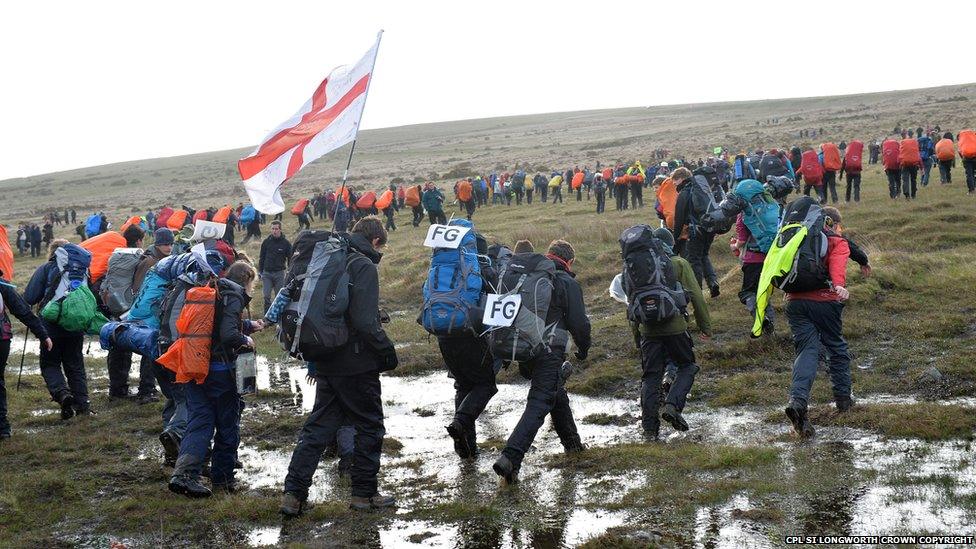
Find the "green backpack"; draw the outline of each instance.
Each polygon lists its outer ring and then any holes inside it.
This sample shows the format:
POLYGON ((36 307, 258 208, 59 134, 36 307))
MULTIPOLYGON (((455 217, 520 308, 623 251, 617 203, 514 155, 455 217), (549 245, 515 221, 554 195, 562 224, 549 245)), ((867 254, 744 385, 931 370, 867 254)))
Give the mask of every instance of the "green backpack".
POLYGON ((109 321, 102 313, 98 311, 94 295, 85 283, 58 299, 49 301, 42 309, 41 315, 44 320, 58 325, 67 331, 74 332, 85 332, 89 334, 98 334, 102 326, 109 321))

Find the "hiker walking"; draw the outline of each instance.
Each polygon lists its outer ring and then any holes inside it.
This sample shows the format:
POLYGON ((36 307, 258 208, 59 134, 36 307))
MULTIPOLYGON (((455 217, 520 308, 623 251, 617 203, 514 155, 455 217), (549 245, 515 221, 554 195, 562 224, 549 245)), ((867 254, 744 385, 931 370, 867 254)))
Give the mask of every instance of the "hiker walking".
POLYGON ((285 275, 292 252, 292 245, 283 234, 281 221, 271 221, 271 234, 262 242, 259 255, 258 269, 262 286, 264 305, 264 313, 266 313, 272 302, 284 284, 285 275))

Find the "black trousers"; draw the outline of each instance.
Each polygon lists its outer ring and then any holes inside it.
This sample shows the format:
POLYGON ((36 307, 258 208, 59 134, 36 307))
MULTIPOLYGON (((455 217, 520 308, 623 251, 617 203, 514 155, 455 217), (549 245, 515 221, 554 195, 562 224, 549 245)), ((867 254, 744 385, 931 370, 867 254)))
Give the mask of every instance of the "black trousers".
POLYGON ((853 198, 855 202, 859 202, 860 196, 861 173, 846 173, 846 191, 845 198, 847 202, 850 202, 852 197, 852 188, 853 190, 853 198))
POLYGON ((527 204, 531 204, 532 203, 533 195, 533 189, 532 187, 528 187, 525 192, 526 200, 527 204))
POLYGON ((462 202, 467 219, 471 220, 476 208, 476 205, 473 199, 465 202, 462 202))
POLYGON ((703 281, 710 287, 718 285, 717 275, 710 260, 709 252, 715 237, 714 233, 706 232, 700 229, 694 230, 688 241, 687 248, 687 260, 691 265, 698 283, 700 287, 704 288, 703 281))
POLYGON ((626 210, 628 207, 628 193, 626 185, 615 185, 614 189, 616 200, 616 210, 626 210))
POLYGON ((944 184, 951 183, 951 170, 953 166, 954 160, 950 160, 946 161, 939 160, 940 182, 944 184))
POLYGON ((474 438, 476 420, 481 414, 497 391, 493 358, 484 339, 470 336, 460 337, 438 337, 438 345, 448 371, 454 380, 455 396, 455 417, 474 438))
POLYGON ((906 198, 916 198, 917 184, 918 166, 905 166, 901 168, 902 182, 902 189, 903 193, 906 198))
POLYGON ((413 218, 412 219, 412 224, 415 228, 422 222, 423 216, 423 206, 419 205, 417 206, 413 206, 412 209, 413 218))
POLYGON ((659 430, 660 421, 658 413, 660 402, 662 381, 666 362, 671 360, 677 367, 677 376, 665 398, 665 402, 673 405, 680 412, 684 409, 687 396, 693 384, 695 376, 699 369, 695 361, 692 340, 688 332, 675 335, 648 337, 650 336, 641 336, 642 383, 641 392, 642 426, 645 431, 656 435, 659 430))
POLYGON ((970 192, 976 191, 976 159, 963 159, 962 163, 964 168, 967 188, 970 192))
POLYGON ((897 198, 899 194, 901 183, 901 169, 886 169, 885 171, 888 181, 890 198, 897 198))
POLYGON ((443 211, 437 212, 430 212, 429 210, 428 215, 430 224, 447 224, 447 219, 445 214, 443 211))
POLYGON ((809 196, 811 190, 815 190, 821 204, 825 203, 827 199, 826 190, 823 185, 817 186, 810 184, 805 183, 803 189, 803 195, 809 196))
POLYGON ((375 371, 351 376, 317 376, 316 381, 316 399, 312 410, 303 427, 289 465, 283 488, 301 499, 306 498, 315 471, 325 448, 336 440, 337 431, 348 421, 355 429, 355 450, 351 472, 351 494, 357 497, 370 497, 377 494, 377 477, 380 465, 382 442, 385 433, 379 373, 375 371))
POLYGON ((565 357, 560 353, 549 353, 519 366, 531 381, 524 412, 509 438, 503 452, 512 462, 516 470, 520 467, 524 455, 530 448, 547 415, 551 416, 553 426, 564 446, 579 442, 579 437, 566 390, 561 367, 565 357))
POLYGON ((595 192, 597 205, 596 210, 597 213, 603 213, 605 210, 606 190, 599 190, 595 192))
MULTIPOLYGON (((132 365, 133 353, 114 350, 110 350, 107 357, 107 367, 109 378, 109 395, 113 397, 126 397, 129 393, 129 376, 132 365)), ((145 396, 155 392, 155 375, 152 368, 152 363, 148 361, 140 361, 140 379, 138 389, 138 396, 145 396)))
POLYGON ((5 370, 9 356, 11 341, 10 339, 0 339, 0 435, 9 435, 11 431, 7 415, 7 394, 5 382, 5 370))
POLYGON ((643 207, 642 186, 640 183, 631 183, 630 185, 631 203, 633 208, 643 207))
POLYGON ((71 395, 75 402, 74 407, 76 411, 84 411, 90 407, 83 355, 84 335, 78 334, 51 337, 53 345, 49 352, 43 344, 40 349, 39 363, 41 373, 53 401, 60 402, 66 395, 71 395))
POLYGON ((829 193, 832 204, 838 202, 838 198, 836 186, 836 171, 824 171, 824 180, 823 184, 824 188, 824 197, 829 193))

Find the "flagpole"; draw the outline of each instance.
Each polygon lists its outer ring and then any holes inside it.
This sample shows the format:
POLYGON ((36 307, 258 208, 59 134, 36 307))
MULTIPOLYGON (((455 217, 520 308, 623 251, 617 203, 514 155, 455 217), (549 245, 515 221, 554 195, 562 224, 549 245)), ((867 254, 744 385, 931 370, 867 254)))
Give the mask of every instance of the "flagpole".
POLYGON ((344 170, 340 188, 336 195, 336 203, 333 214, 332 225, 333 231, 335 227, 335 219, 337 214, 340 201, 342 201, 343 192, 345 188, 348 174, 358 137, 358 133, 369 92, 373 78, 376 60, 378 54, 383 32, 382 28, 377 35, 376 48, 372 62, 369 77, 364 95, 363 107, 360 111, 356 126, 356 136, 353 140, 347 160, 347 164, 344 170))

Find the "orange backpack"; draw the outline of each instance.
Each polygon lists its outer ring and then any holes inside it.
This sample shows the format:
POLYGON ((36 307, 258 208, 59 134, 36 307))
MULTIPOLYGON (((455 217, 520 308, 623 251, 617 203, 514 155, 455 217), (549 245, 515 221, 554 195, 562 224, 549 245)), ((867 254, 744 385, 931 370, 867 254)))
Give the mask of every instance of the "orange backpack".
POLYGON ((309 202, 308 198, 301 198, 295 203, 290 211, 291 214, 296 215, 301 215, 305 210, 309 202))
POLYGON ((950 161, 954 159, 955 155, 955 146, 952 140, 947 138, 944 138, 937 142, 935 146, 936 156, 939 161, 950 161))
POLYGON ((582 186, 585 174, 582 172, 578 172, 574 174, 574 175, 571 181, 571 186, 572 190, 578 190, 582 186))
POLYGON ((407 188, 405 192, 405 199, 404 203, 410 207, 416 207, 420 205, 421 200, 420 191, 421 187, 418 185, 407 188))
POLYGON ((821 145, 823 153, 823 166, 826 171, 839 171, 842 165, 840 153, 838 147, 833 143, 825 143, 821 145))
POLYGON ((108 269, 108 265, 110 257, 117 248, 126 248, 126 240, 120 233, 113 231, 108 231, 86 240, 79 244, 83 248, 87 250, 91 253, 91 262, 89 267, 90 281, 93 285, 104 276, 108 269))
POLYGON ((184 383, 192 381, 202 385, 209 372, 210 352, 217 294, 216 288, 209 286, 191 288, 187 290, 184 305, 176 322, 178 337, 165 353, 157 359, 159 363, 176 374, 176 383, 184 383))
POLYGON ((664 216, 665 225, 674 232, 674 222, 677 194, 676 186, 671 177, 669 177, 662 182, 657 191, 657 201, 656 208, 660 214, 664 216))
POLYGON ((457 195, 459 200, 463 202, 467 202, 471 200, 472 196, 472 184, 465 180, 463 180, 458 183, 457 190, 457 195))
POLYGON ((212 221, 216 223, 222 223, 226 224, 230 217, 232 210, 230 206, 224 206, 217 211, 214 215, 212 221))
POLYGON ((182 229, 186 223, 188 211, 181 209, 175 211, 167 218, 166 226, 173 231, 178 231, 182 229))
POLYGON ((959 152, 962 157, 968 159, 976 159, 976 133, 972 130, 961 130, 958 136, 959 148, 959 152))
POLYGON ((915 138, 907 138, 900 141, 899 160, 902 167, 909 166, 918 166, 922 164, 918 142, 915 138))
POLYGON ((393 191, 388 189, 382 193, 380 197, 375 201, 375 207, 379 210, 383 210, 389 207, 392 203, 394 195, 393 191))
POLYGON ((13 280, 14 276, 14 255, 8 239, 8 234, 6 228, 0 224, 0 272, 0 278, 9 281, 13 280))

